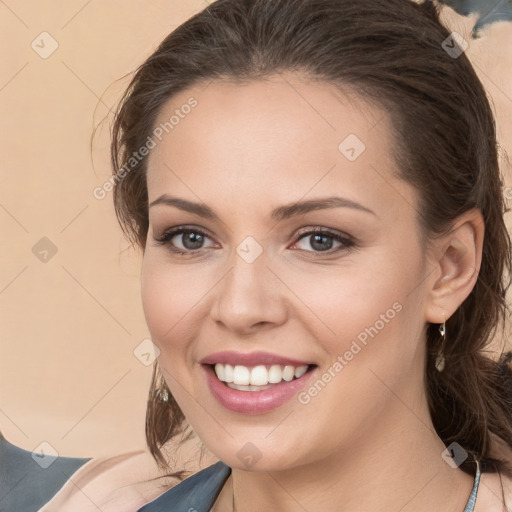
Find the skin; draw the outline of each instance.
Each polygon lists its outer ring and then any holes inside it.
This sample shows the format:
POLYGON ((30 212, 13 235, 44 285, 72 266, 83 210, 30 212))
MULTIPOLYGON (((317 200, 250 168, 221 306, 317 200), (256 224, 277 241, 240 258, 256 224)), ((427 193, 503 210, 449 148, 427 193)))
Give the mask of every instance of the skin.
MULTIPOLYGON (((219 220, 207 219, 162 203, 149 208, 150 222, 141 275, 143 307, 152 339, 160 351, 159 364, 167 383, 195 432, 209 450, 234 470, 212 510, 231 510, 234 491, 237 510, 246 512, 266 510, 299 511, 462 511, 473 484, 473 477, 451 467, 440 457, 445 447, 434 431, 427 407, 424 377, 426 323, 440 323, 449 318, 474 287, 480 264, 484 228, 480 213, 472 210, 459 219, 451 233, 425 246, 419 232, 417 191, 396 176, 390 121, 383 110, 353 95, 343 95, 330 84, 309 81, 292 73, 240 84, 218 80, 185 90, 166 103, 156 123, 163 122, 192 95, 199 103, 150 153, 147 172, 149 204, 164 194, 206 204, 217 213, 219 220), (316 363, 315 380, 325 373, 359 335, 398 302, 402 308, 307 405, 294 398, 265 414, 240 414, 225 409, 210 393, 198 360, 220 350, 265 351, 316 363), (272 209, 300 200, 316 199, 336 195, 358 202, 373 213, 347 207, 318 210, 277 222, 270 219, 272 209), (206 232, 205 245, 194 255, 180 255, 154 240, 165 231, 185 224, 206 232), (303 233, 318 226, 356 241, 351 249, 333 240, 332 250, 320 252, 303 233), (355 134, 367 147, 354 161, 349 161, 337 147, 350 134, 355 134), (247 263, 235 250, 247 236, 253 237, 264 252, 252 263, 247 263), (249 440, 261 452, 261 459, 249 469, 237 455, 249 440)), ((187 239, 178 234, 171 241, 182 250, 187 239)))

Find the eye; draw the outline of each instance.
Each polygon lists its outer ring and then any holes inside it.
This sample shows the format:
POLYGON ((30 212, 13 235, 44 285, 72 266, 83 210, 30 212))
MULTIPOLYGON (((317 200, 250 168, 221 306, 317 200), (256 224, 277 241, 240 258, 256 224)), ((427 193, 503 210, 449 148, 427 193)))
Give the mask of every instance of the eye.
POLYGON ((193 253, 206 247, 204 245, 206 240, 211 240, 209 236, 203 231, 197 228, 189 227, 181 227, 167 230, 163 234, 154 237, 155 241, 159 244, 168 246, 171 251, 183 254, 193 253))
MULTIPOLYGON (((313 253, 325 253, 330 254, 350 249, 355 247, 355 241, 347 235, 332 232, 323 228, 315 228, 301 234, 298 239, 291 248, 297 247, 303 251, 313 253)), ((202 229, 191 227, 178 227, 164 231, 161 235, 153 237, 158 245, 166 245, 173 252, 183 255, 191 255, 203 249, 213 246, 213 242, 209 245, 204 244, 209 240, 211 243, 211 239, 202 229)))
POLYGON ((331 232, 323 228, 316 228, 301 234, 298 240, 294 245, 297 245, 302 242, 303 246, 298 248, 310 252, 327 252, 331 253, 338 252, 342 250, 347 250, 355 246, 355 242, 349 236, 331 232), (333 250, 332 250, 336 243, 339 245, 333 250))

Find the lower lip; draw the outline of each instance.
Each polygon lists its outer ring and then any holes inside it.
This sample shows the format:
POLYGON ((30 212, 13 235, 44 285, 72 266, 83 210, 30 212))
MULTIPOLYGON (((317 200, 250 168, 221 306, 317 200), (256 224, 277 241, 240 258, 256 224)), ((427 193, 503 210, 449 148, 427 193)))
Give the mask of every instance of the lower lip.
POLYGON ((258 414, 267 412, 277 408, 299 392, 307 383, 315 369, 310 370, 300 377, 289 382, 283 381, 270 388, 260 391, 242 391, 230 388, 218 379, 212 366, 208 365, 201 365, 205 372, 208 385, 215 398, 226 408, 235 412, 250 414, 258 414))

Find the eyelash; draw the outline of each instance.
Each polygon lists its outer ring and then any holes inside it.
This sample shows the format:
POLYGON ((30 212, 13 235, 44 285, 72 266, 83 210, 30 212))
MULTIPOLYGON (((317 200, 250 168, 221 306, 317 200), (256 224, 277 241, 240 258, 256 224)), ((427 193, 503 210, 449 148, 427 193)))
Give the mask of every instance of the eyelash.
MULTIPOLYGON (((294 245, 307 236, 316 235, 323 235, 343 244, 343 247, 339 247, 335 249, 330 249, 326 251, 311 251, 300 249, 303 252, 321 255, 331 255, 338 252, 353 250, 356 246, 355 240, 346 235, 344 236, 330 231, 323 228, 314 228, 298 235, 294 245)), ((177 235, 191 233, 197 234, 203 237, 210 238, 203 230, 197 228, 187 227, 178 227, 166 231, 159 236, 153 238, 158 245, 168 245, 169 250, 175 253, 185 256, 190 255, 194 255, 201 251, 203 248, 187 250, 182 250, 170 244, 170 240, 177 235)))

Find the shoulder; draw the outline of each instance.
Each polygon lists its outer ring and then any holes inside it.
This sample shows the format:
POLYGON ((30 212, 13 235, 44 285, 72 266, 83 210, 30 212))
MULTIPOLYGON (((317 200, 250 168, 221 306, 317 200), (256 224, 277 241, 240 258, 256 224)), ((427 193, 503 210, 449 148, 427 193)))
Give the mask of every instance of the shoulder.
POLYGON ((512 512, 512 480, 496 473, 483 473, 481 477, 475 508, 475 512, 512 512))
MULTIPOLYGON (((512 478, 502 474, 494 473, 483 473, 481 477, 475 508, 475 512, 512 512, 512 478)), ((505 460, 512 466, 512 449, 502 440, 493 434, 491 434, 493 448, 492 449, 493 456, 505 460)))
MULTIPOLYGON (((32 452, 21 448, 11 443, 0 433, 0 510, 19 510, 47 512, 97 512, 99 506, 103 512, 124 512, 137 511, 144 505, 178 483, 179 479, 166 477, 158 467, 148 450, 137 450, 125 453, 94 458, 81 458, 57 456, 32 452)), ((176 466, 181 466, 193 473, 195 468, 176 460, 176 466)))
POLYGON ((173 485, 170 478, 165 477, 156 466, 150 454, 144 450, 139 450, 122 454, 102 457, 92 459, 77 470, 64 484, 57 494, 42 508, 40 512, 82 512, 97 511, 98 507, 105 512, 124 512, 137 511, 145 504, 173 485))
POLYGON ((203 460, 198 457, 196 451, 188 450, 185 442, 182 451, 171 449, 172 462, 166 473, 160 469, 147 449, 137 450, 121 454, 96 458, 89 461, 77 470, 53 498, 39 512, 96 512, 100 509, 104 512, 136 512, 180 483, 179 478, 167 475, 180 470, 186 470, 186 476, 193 475, 204 468, 204 464, 210 464, 210 460, 203 460))
POLYGON ((22 449, 12 444, 0 432, 0 503, 3 510, 36 510, 55 495, 68 478, 87 462, 87 458, 60 457, 43 453, 37 453, 22 449))

